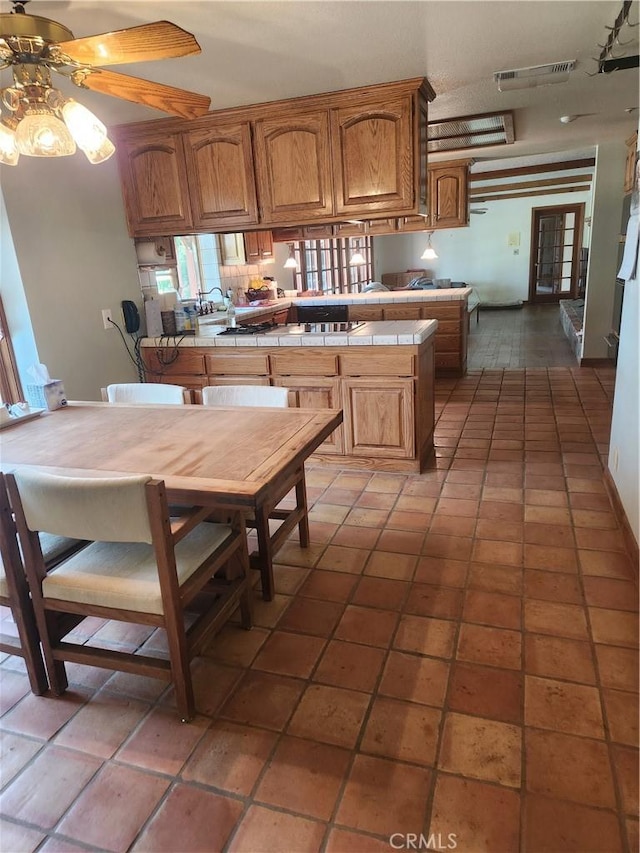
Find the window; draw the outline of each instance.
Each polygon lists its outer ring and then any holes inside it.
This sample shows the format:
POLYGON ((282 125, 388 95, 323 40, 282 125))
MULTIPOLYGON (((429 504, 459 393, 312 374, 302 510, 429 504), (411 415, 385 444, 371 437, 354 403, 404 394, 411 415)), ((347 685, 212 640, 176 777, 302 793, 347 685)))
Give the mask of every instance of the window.
POLYGON ((0 403, 16 403, 24 399, 21 386, 16 367, 14 354, 4 310, 0 299, 0 403))
POLYGON ((298 262, 299 268, 294 274, 295 287, 299 291, 318 291, 322 293, 354 293, 362 291, 362 286, 373 279, 373 238, 364 236, 355 238, 332 238, 302 241, 293 244, 295 256, 298 262), (365 259, 365 264, 349 265, 350 258, 358 250, 365 259))

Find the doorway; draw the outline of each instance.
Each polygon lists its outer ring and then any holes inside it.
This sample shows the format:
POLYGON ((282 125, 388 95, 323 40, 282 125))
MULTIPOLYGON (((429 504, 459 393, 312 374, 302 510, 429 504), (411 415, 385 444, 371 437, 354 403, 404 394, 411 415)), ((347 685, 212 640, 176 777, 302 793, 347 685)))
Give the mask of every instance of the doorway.
POLYGON ((580 268, 580 261, 584 216, 584 204, 536 208, 532 209, 531 261, 530 268, 529 301, 533 303, 557 302, 561 299, 572 299, 576 298, 580 268))

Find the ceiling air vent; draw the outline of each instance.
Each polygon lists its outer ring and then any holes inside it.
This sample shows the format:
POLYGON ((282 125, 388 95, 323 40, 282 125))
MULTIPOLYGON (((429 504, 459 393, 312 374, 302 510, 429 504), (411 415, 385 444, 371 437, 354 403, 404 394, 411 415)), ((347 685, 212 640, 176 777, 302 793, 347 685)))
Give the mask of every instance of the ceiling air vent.
POLYGON ((494 72, 494 78, 500 91, 504 91, 527 88, 564 82, 568 81, 570 72, 575 68, 576 60, 561 62, 504 71, 494 72))

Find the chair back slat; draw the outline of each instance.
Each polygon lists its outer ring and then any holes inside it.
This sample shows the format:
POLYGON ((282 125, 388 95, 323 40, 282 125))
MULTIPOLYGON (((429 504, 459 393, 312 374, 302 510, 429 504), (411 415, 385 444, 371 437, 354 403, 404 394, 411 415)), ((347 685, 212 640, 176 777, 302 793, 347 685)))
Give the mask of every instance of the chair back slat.
POLYGON ((85 478, 61 476, 28 469, 20 469, 13 472, 13 480, 18 491, 27 527, 32 531, 41 531, 57 535, 86 540, 112 542, 140 542, 151 543, 152 539, 145 486, 152 478, 148 476, 134 476, 99 478, 85 478))
POLYGON ((184 405, 187 389, 182 386, 162 383, 124 383, 122 384, 112 384, 106 387, 106 397, 108 402, 115 403, 128 403, 169 404, 184 405))
POLYGON ((288 396, 289 392, 287 388, 274 386, 244 385, 221 385, 219 386, 205 386, 202 390, 202 401, 204 405, 215 406, 250 406, 277 407, 281 408, 288 407, 288 396))

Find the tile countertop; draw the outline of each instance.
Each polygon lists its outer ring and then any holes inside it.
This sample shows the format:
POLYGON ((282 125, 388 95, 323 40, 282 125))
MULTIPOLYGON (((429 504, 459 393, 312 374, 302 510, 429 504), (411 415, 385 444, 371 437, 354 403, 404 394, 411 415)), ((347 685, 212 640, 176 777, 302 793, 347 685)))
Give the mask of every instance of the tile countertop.
POLYGON ((450 301, 467 300, 473 291, 471 287, 427 290, 411 290, 377 291, 367 293, 351 294, 333 294, 320 297, 299 297, 292 301, 298 304, 311 305, 351 304, 370 304, 423 301, 450 301))
MULTIPOLYGON (((274 308, 284 309, 293 304, 308 306, 313 306, 355 304, 371 304, 426 301, 448 301, 467 300, 473 292, 472 287, 429 290, 403 290, 350 294, 331 294, 320 297, 299 297, 295 299, 282 299, 274 301, 270 301, 263 306, 258 305, 248 306, 236 306, 236 316, 243 321, 257 319, 262 315, 272 313, 274 308)), ((218 311, 198 318, 201 325, 214 325, 220 321, 224 321, 226 317, 226 311, 218 311)))
POLYGON ((252 335, 219 335, 227 327, 212 324, 200 329, 200 334, 196 336, 164 336, 160 338, 143 338, 140 345, 144 347, 254 347, 311 346, 419 345, 434 335, 438 325, 438 320, 405 320, 403 321, 381 321, 365 323, 350 331, 317 333, 305 332, 303 325, 278 326, 269 332, 252 335))

